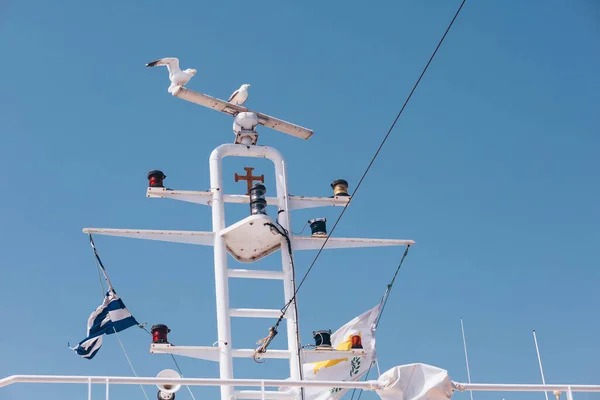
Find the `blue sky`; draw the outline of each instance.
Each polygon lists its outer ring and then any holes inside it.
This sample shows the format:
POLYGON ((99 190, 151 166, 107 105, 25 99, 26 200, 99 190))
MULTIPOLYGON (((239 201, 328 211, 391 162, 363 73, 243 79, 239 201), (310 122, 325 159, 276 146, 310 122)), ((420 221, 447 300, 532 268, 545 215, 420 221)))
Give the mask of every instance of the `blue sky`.
MULTIPOLYGON (((170 188, 197 190, 208 189, 208 156, 214 147, 234 140, 229 117, 169 96, 166 70, 144 68, 145 63, 166 56, 179 57, 182 67, 199 70, 187 87, 224 99, 243 83, 251 83, 249 107, 316 130, 309 142, 261 128, 259 142, 279 148, 289 163, 290 192, 301 195, 330 196, 330 181, 345 177, 352 191, 456 9, 460 1, 316 2, 57 2, 4 0, 0 5, 0 88, 0 164, 4 189, 0 202, 0 267, 4 289, 0 293, 0 376, 22 374, 132 375, 118 342, 111 335, 93 361, 83 360, 66 347, 84 338, 86 319, 101 299, 92 253, 82 227, 210 230, 210 208, 186 203, 145 198, 148 170, 163 169, 170 188)), ((540 383, 532 332, 536 328, 548 383, 598 384, 600 366, 598 269, 600 142, 598 138, 600 7, 594 0, 542 2, 468 1, 425 77, 334 234, 338 236, 416 239, 396 282, 377 334, 380 369, 420 361, 447 369, 454 380, 466 381, 459 318, 465 320, 473 382, 540 383)), ((212 248, 98 236, 95 243, 119 294, 138 320, 171 326, 170 340, 176 344, 211 345, 216 339, 212 248)), ((313 329, 334 329, 379 302, 403 250, 384 248, 323 252, 299 295, 302 343, 311 344, 313 329)), ((149 355, 149 335, 133 327, 120 335, 139 376, 155 376, 162 368, 174 368, 169 356, 149 355)), ((282 290, 275 282, 230 282, 232 307, 282 307, 282 290)), ((0 399, 21 400, 43 396, 49 400, 84 396, 85 388, 55 385, 18 385, 0 389, 0 399)), ((272 172, 265 160, 228 159, 225 164, 225 192, 243 194, 244 186, 232 177, 247 165, 266 175, 267 188, 274 188, 272 172)), ((284 363, 276 360, 259 365, 245 359, 235 365, 236 377, 287 377, 284 363)), ((274 321, 233 321, 236 346, 252 347, 274 321)), ((324 208, 296 211, 291 218, 296 233, 309 218, 326 216, 331 226, 341 209, 324 208)), ((179 358, 185 376, 212 377, 219 373, 215 363, 179 358)), ((544 394, 476 393, 474 399, 542 399, 544 394)), ((115 387, 112 399, 143 399, 140 387, 115 387)), ((247 207, 232 205, 226 209, 229 224, 247 215, 247 207)), ((316 252, 300 252, 295 261, 302 276, 316 252)), ((260 266, 274 268, 280 263, 278 254, 261 261, 260 266)), ((213 389, 195 389, 198 398, 217 394, 213 389)), ((281 334, 271 348, 286 346, 281 334)), ((575 399, 593 399, 592 394, 578 394, 575 399)), ((468 393, 457 393, 455 399, 468 399, 468 393)))

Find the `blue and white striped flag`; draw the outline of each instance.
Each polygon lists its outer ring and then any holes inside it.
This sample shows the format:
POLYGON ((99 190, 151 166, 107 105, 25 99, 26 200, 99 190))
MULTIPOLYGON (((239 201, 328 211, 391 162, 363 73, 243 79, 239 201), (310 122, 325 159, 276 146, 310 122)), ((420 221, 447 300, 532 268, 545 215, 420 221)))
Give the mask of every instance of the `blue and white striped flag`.
POLYGON ((102 335, 106 334, 109 335, 126 329, 135 325, 139 325, 135 319, 129 312, 123 302, 110 286, 103 302, 90 316, 88 320, 87 337, 79 343, 77 347, 71 348, 84 358, 91 359, 95 356, 102 344, 102 335))
POLYGON ((77 347, 71 348, 84 358, 91 359, 95 356, 102 344, 102 335, 106 334, 109 335, 139 324, 127 309, 123 302, 116 293, 99 256, 93 240, 90 233, 89 239, 100 269, 108 285, 108 291, 105 296, 103 302, 90 316, 88 320, 87 331, 87 337, 79 343, 77 347))

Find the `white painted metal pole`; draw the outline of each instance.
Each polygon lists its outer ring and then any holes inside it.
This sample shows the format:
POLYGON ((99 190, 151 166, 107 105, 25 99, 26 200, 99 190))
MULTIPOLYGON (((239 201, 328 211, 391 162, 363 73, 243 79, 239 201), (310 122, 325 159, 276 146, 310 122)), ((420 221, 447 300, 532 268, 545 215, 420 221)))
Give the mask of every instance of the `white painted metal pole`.
MULTIPOLYGON (((266 146, 248 146, 236 144, 224 144, 214 149, 210 157, 211 190, 213 194, 212 209, 213 220, 214 244, 215 275, 217 294, 217 316, 219 332, 219 342, 222 347, 220 362, 221 379, 233 378, 230 336, 230 318, 228 288, 228 273, 226 251, 223 238, 218 233, 225 228, 221 165, 223 157, 232 156, 263 158, 270 159, 275 165, 276 186, 279 210, 278 221, 291 235, 289 205, 287 182, 287 173, 282 155, 276 149, 266 146), (222 344, 227 341, 227 345, 222 344)), ((297 332, 298 317, 296 311, 296 302, 292 300, 286 314, 286 324, 288 340, 288 348, 291 354, 290 361, 290 379, 299 381, 301 377, 299 350, 300 346, 299 336, 297 332)), ((282 238, 282 267, 284 275, 284 295, 286 304, 294 297, 295 287, 294 275, 291 264, 291 258, 285 238, 282 238)), ((225 387, 221 388, 222 400, 228 400, 233 392, 225 387)), ((294 237, 289 237, 292 242, 294 237)))
POLYGON ((473 383, 473 384, 453 382, 453 386, 459 386, 461 391, 467 390, 482 391, 497 391, 501 392, 505 391, 526 392, 557 391, 568 392, 570 387, 572 393, 573 391, 581 392, 596 392, 600 393, 600 385, 578 385, 556 384, 545 385, 533 384, 479 384, 473 383))
POLYGON ((573 400, 573 396, 572 391, 570 385, 567 389, 567 400, 573 400))
MULTIPOLYGON (((231 339, 231 331, 229 309, 228 274, 227 255, 224 238, 219 234, 225 227, 222 176, 222 159, 219 154, 217 148, 212 153, 209 160, 210 172, 210 184, 212 195, 212 218, 214 237, 214 260, 215 278, 218 345, 220 349, 219 365, 221 379, 233 379, 233 361, 231 351, 232 346, 231 339)), ((229 400, 233 393, 233 388, 228 386, 221 386, 221 400, 229 400)))
MULTIPOLYGON (((544 385, 546 384, 542 365, 537 339, 535 330, 533 330, 534 344, 535 342, 536 351, 538 359, 543 386, 544 385)), ((544 392, 546 400, 548 400, 548 394, 546 391, 544 392)))
MULTIPOLYGON (((282 267, 284 275, 284 296, 285 298, 284 305, 291 301, 286 312, 286 326, 288 342, 288 348, 291 352, 290 363, 290 375, 292 380, 301 380, 300 359, 299 348, 300 350, 300 343, 297 312, 296 307, 296 299, 294 298, 295 288, 295 280, 294 271, 292 267, 292 259, 293 255, 289 252, 287 241, 282 237, 281 245, 282 263, 282 267)), ((278 223, 287 230, 291 244, 293 249, 293 235, 291 232, 291 222, 289 206, 287 179, 287 173, 284 159, 278 151, 267 146, 267 157, 273 161, 275 168, 277 195, 279 203, 278 223)))
POLYGON ((279 318, 281 314, 280 310, 274 309, 250 309, 236 308, 232 308, 229 312, 231 317, 236 317, 259 318, 279 318))
MULTIPOLYGON (((174 385, 207 386, 232 386, 277 387, 281 388, 290 387, 304 387, 325 388, 338 387, 350 389, 354 388, 366 390, 377 390, 381 387, 377 380, 363 381, 320 381, 304 380, 300 381, 283 379, 234 379, 224 380, 217 378, 169 378, 147 377, 101 376, 30 375, 14 375, 0 379, 0 388, 18 383, 50 383, 73 384, 88 384, 91 379, 92 384, 145 385, 167 384, 174 385)), ((558 384, 545 385, 533 384, 471 384, 452 381, 452 386, 461 391, 469 390, 480 391, 514 391, 529 392, 552 391, 575 392, 600 393, 600 385, 558 384)))
POLYGON ((106 400, 109 400, 109 378, 106 378, 106 400))
POLYGON ((284 276, 283 273, 278 271, 262 271, 258 270, 238 269, 229 269, 228 273, 230 278, 235 278, 258 279, 283 280, 284 276))
POLYGON ((92 400, 92 381, 90 377, 88 380, 88 400, 92 400))
MULTIPOLYGON (((461 325, 462 337, 465 356, 466 366, 467 372, 468 382, 471 383, 470 371, 467 351, 465 334, 464 329, 463 320, 462 318, 460 319, 461 325)), ((470 392, 470 396, 471 400, 473 400, 473 395, 471 390, 470 392)))
MULTIPOLYGON (((105 376, 78 376, 56 375, 13 375, 8 377, 0 379, 0 387, 18 383, 50 383, 73 384, 87 384, 91 378, 92 384, 104 384, 108 383, 122 385, 154 385, 159 384, 201 386, 228 386, 277 387, 281 388, 292 387, 301 387, 328 388, 334 387, 349 388, 355 388, 367 390, 375 390, 379 388, 378 382, 374 380, 370 381, 313 381, 307 380, 299 381, 284 379, 230 379, 226 380, 218 378, 184 378, 105 376)), ((600 386, 580 385, 571 385, 572 391, 600 392, 600 386)), ((567 385, 554 385, 549 389, 558 388, 567 391, 567 385)), ((539 392, 539 385, 528 385, 538 387, 539 392)))

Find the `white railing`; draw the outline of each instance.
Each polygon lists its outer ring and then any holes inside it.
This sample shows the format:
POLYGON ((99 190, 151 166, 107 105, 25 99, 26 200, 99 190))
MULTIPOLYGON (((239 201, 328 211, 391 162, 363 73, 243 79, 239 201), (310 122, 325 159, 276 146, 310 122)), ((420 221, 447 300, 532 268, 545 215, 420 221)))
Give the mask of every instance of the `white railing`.
POLYGON ((551 385, 545 384, 541 385, 537 384, 468 384, 453 382, 454 390, 465 391, 493 391, 502 392, 506 391, 525 392, 555 392, 566 393, 566 400, 573 400, 573 392, 600 392, 600 385, 577 385, 557 384, 551 385))
MULTIPOLYGON (((17 383, 47 383, 88 384, 88 399, 91 399, 91 389, 93 384, 101 384, 106 386, 106 400, 109 400, 109 390, 110 384, 125 385, 158 385, 219 386, 239 386, 260 387, 260 394, 263 399, 268 398, 268 394, 273 392, 265 391, 265 387, 301 387, 330 388, 335 387, 351 389, 376 390, 380 388, 379 383, 375 380, 358 382, 352 381, 310 381, 263 379, 230 379, 208 378, 174 378, 140 377, 96 376, 69 376, 47 375, 13 375, 0 380, 0 388, 17 383)), ((453 382, 454 389, 460 391, 485 391, 556 392, 566 393, 567 400, 573 400, 572 392, 600 392, 600 385, 580 385, 558 384, 547 385, 531 384, 473 384, 453 382)))

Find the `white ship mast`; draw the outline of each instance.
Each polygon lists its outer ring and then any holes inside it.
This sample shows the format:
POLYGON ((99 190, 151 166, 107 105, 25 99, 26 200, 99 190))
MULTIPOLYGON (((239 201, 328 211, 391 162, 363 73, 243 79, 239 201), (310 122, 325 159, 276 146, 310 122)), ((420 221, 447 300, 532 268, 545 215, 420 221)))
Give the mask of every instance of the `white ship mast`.
MULTIPOLYGON (((292 380, 301 380, 301 364, 305 362, 324 361, 332 358, 332 349, 301 350, 295 294, 295 279, 293 267, 293 251, 320 249, 326 241, 325 249, 385 246, 404 246, 414 244, 412 240, 336 238, 321 234, 310 236, 296 236, 291 233, 291 210, 328 206, 345 206, 350 199, 347 192, 327 198, 295 196, 289 195, 285 158, 275 148, 257 145, 258 133, 256 129, 259 124, 300 138, 309 139, 313 131, 179 86, 172 94, 175 96, 234 116, 235 143, 221 145, 212 151, 209 159, 210 177, 210 191, 187 191, 166 189, 162 183, 164 175, 161 171, 151 171, 154 179, 148 186, 147 198, 167 198, 211 206, 213 232, 85 228, 85 233, 213 246, 215 275, 217 326, 217 346, 173 346, 167 343, 152 343, 151 353, 166 353, 220 362, 220 379, 234 379, 233 358, 254 358, 256 349, 236 349, 231 337, 231 317, 285 319, 287 336, 287 349, 270 349, 258 357, 289 359, 290 376, 292 380), (265 158, 273 161, 276 185, 276 197, 266 197, 260 193, 265 186, 259 185, 253 189, 251 195, 224 194, 222 164, 225 157, 265 158), (280 309, 229 308, 229 278, 282 280, 284 292, 283 304, 289 305, 284 315, 280 309), (227 252, 241 263, 255 262, 277 250, 281 251, 281 272, 228 268, 227 252), (225 224, 225 203, 250 204, 251 215, 229 226, 225 224), (267 205, 277 205, 276 219, 266 214, 267 205), (261 203, 263 197, 267 204, 261 203)), ((254 399, 262 397, 260 392, 235 391, 229 386, 221 386, 221 400, 229 400, 233 394, 239 399, 254 399)), ((336 357, 364 356, 364 350, 336 351, 336 357)), ((265 395, 269 399, 291 398, 291 394, 276 392, 265 395)), ((250 169, 247 175, 249 186, 252 178, 250 169)))
MULTIPOLYGON (((346 206, 350 200, 345 180, 336 182, 333 197, 309 197, 289 195, 286 166, 283 156, 273 147, 257 145, 258 135, 257 126, 261 125, 307 140, 314 133, 310 130, 182 87, 176 87, 171 94, 177 97, 234 116, 234 144, 223 144, 214 149, 209 157, 210 179, 210 191, 171 190, 163 186, 163 171, 151 171, 146 195, 150 198, 167 198, 209 206, 212 210, 212 232, 186 231, 85 228, 84 233, 212 246, 214 250, 217 326, 217 340, 214 345, 196 346, 173 346, 168 341, 168 326, 154 325, 151 353, 165 353, 218 362, 220 366, 219 378, 182 378, 171 370, 165 370, 156 377, 14 375, 0 380, 0 388, 16 383, 71 383, 88 385, 88 400, 91 400, 92 384, 106 385, 106 399, 109 400, 111 384, 156 384, 159 388, 159 398, 172 399, 181 385, 200 386, 221 386, 221 400, 248 399, 285 399, 297 397, 297 390, 266 391, 266 387, 287 388, 354 388, 379 392, 389 385, 378 380, 362 381, 320 381, 303 379, 301 363, 365 356, 365 350, 303 349, 300 345, 295 295, 296 289, 293 264, 294 252, 301 250, 413 245, 414 241, 406 240, 328 237, 323 221, 315 221, 312 236, 300 236, 291 234, 291 210, 328 206, 346 206), (276 197, 265 196, 264 185, 254 185, 246 195, 225 194, 223 190, 222 162, 225 157, 267 158, 274 163, 276 197), (237 317, 285 319, 287 338, 287 349, 238 349, 232 340, 230 320, 237 317), (229 278, 281 280, 284 288, 284 313, 279 309, 229 308, 229 278), (262 379, 234 379, 234 358, 248 357, 289 359, 290 380, 262 379), (228 268, 227 252, 240 263, 255 262, 277 250, 281 250, 281 271, 272 271, 228 268), (248 204, 251 211, 249 216, 229 226, 225 222, 225 203, 248 204), (277 213, 271 216, 266 213, 266 205, 277 205, 277 213), (253 386, 261 389, 256 391, 236 390, 236 386, 253 386)), ((566 393, 567 400, 572 400, 572 391, 600 392, 600 385, 531 385, 477 384, 453 382, 450 378, 451 391, 553 391, 566 393)), ((247 175, 240 178, 253 182, 252 169, 248 168, 247 175)), ((427 400, 431 397, 415 397, 414 393, 403 398, 427 400)), ((394 397, 394 391, 386 400, 394 397)))

